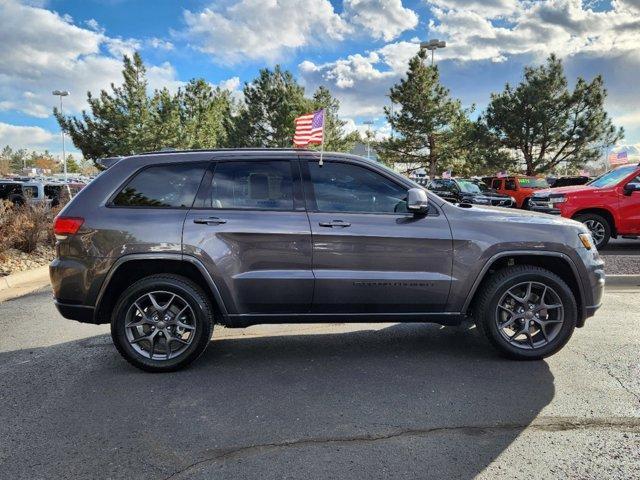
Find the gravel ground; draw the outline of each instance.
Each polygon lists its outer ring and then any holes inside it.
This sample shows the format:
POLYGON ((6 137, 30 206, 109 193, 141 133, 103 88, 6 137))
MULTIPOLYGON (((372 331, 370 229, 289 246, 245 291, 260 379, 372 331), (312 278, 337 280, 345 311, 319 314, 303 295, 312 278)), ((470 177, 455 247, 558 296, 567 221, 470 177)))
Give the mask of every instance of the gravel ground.
POLYGON ((640 256, 634 255, 609 255, 603 254, 601 255, 605 262, 605 271, 607 275, 612 275, 629 274, 640 275, 640 256))
POLYGON ((4 254, 5 259, 0 261, 0 277, 14 273, 34 269, 48 264, 54 259, 54 248, 50 246, 44 246, 40 245, 32 254, 27 254, 16 249, 10 249, 4 254))

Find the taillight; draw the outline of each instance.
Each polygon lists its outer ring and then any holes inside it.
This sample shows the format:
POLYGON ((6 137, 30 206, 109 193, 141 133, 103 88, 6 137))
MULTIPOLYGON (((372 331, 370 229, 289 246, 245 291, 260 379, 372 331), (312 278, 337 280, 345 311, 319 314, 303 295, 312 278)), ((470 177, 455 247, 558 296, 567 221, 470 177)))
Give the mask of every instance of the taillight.
POLYGON ((61 216, 55 218, 54 223, 54 234, 63 236, 68 235, 75 235, 80 228, 84 222, 84 219, 79 217, 59 217, 61 216))

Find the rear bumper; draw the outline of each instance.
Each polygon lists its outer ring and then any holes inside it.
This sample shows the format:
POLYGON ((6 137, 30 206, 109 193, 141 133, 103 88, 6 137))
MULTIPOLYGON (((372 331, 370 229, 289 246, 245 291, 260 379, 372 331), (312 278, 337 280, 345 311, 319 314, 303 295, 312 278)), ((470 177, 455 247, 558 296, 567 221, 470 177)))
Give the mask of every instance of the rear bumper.
POLYGON ((81 305, 77 305, 59 302, 58 300, 54 298, 54 303, 58 311, 64 318, 77 321, 83 323, 95 323, 94 318, 94 307, 81 305))

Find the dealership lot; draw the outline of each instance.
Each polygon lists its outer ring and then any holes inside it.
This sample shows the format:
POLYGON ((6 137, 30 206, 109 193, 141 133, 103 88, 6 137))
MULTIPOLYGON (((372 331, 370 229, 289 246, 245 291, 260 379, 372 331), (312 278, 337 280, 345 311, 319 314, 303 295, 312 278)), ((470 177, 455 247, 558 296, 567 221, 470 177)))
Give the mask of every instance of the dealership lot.
POLYGON ((498 358, 474 328, 410 324, 304 325, 258 326, 243 330, 215 329, 212 343, 202 358, 187 370, 170 374, 148 374, 131 367, 116 353, 105 326, 83 325, 62 319, 52 305, 48 287, 23 297, 0 303, 0 439, 0 468, 5 478, 95 478, 97 473, 104 478, 360 478, 555 478, 636 478, 640 469, 640 337, 637 314, 640 304, 636 290, 609 290, 603 307, 558 355, 541 362, 511 362, 498 358))

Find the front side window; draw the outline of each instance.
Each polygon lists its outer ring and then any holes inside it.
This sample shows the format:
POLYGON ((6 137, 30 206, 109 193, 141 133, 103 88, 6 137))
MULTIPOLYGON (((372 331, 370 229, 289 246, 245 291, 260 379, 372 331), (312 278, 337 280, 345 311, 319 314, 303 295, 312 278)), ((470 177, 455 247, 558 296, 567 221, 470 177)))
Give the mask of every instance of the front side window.
POLYGON ((507 179, 505 182, 505 189, 508 190, 516 190, 516 184, 514 179, 507 179))
POLYGON ((187 163, 183 164, 162 165, 146 168, 137 174, 116 196, 113 201, 113 205, 125 207, 183 208, 191 207, 204 172, 206 165, 200 164, 187 163))
POLYGON ((407 189, 379 174, 361 166, 335 162, 327 162, 321 167, 315 162, 309 162, 309 168, 314 190, 318 212, 381 213, 404 213, 409 212, 406 205, 407 189))
POLYGON ((498 179, 494 179, 492 183, 492 188, 497 190, 498 189, 502 188, 501 187, 502 180, 498 179))
POLYGON ((219 162, 215 168, 209 198, 205 201, 205 206, 210 208, 225 209, 286 210, 293 210, 293 186, 291 165, 288 160, 277 161, 219 162))

